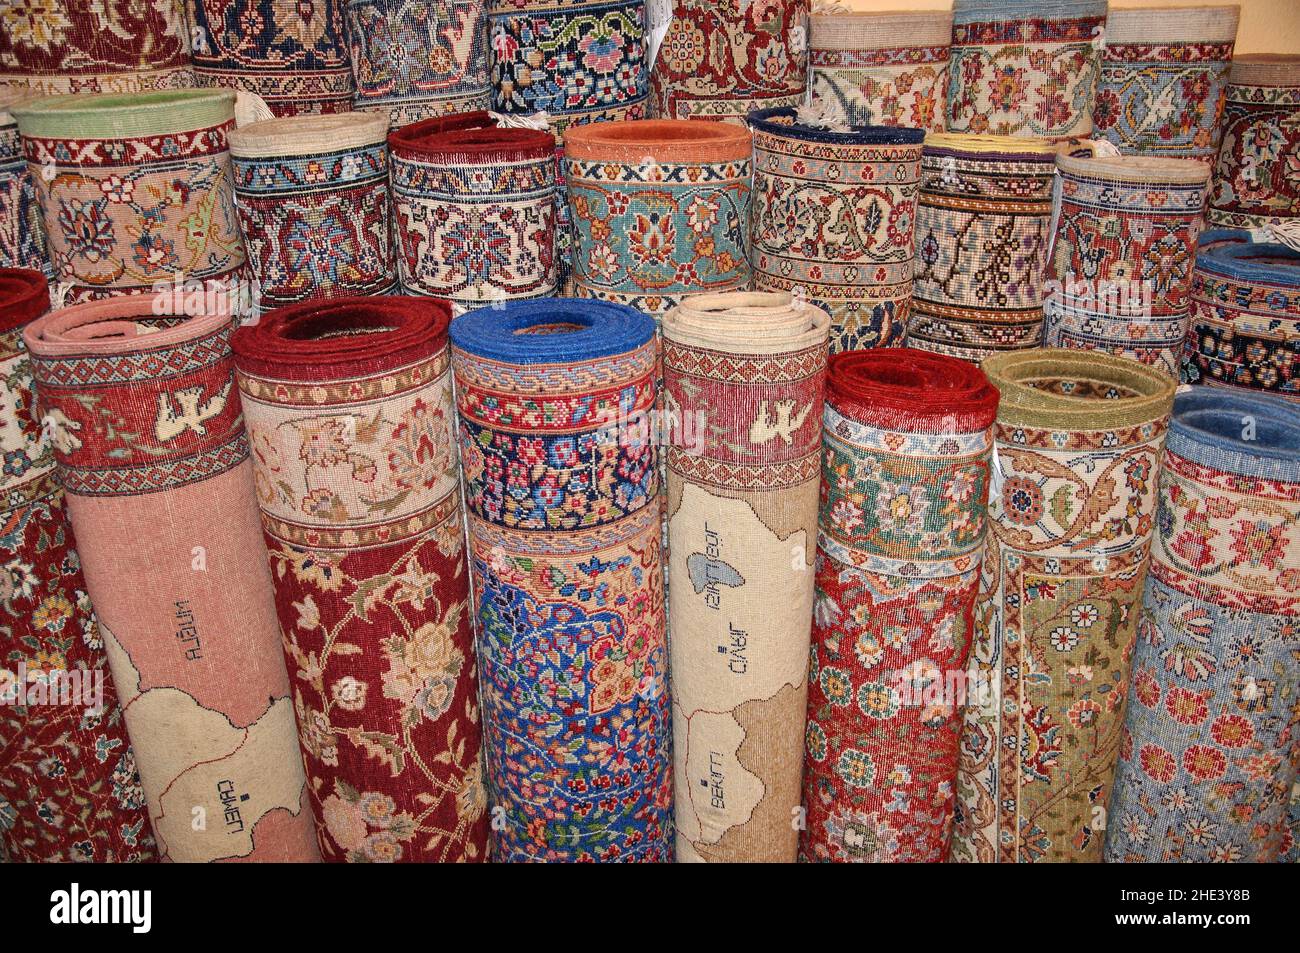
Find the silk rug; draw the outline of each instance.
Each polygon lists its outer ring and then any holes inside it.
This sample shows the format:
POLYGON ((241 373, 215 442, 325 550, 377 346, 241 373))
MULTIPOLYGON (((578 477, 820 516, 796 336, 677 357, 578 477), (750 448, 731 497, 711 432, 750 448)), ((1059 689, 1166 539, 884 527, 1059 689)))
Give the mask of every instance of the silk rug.
POLYGON ((488 112, 477 112, 425 120, 390 133, 395 223, 399 245, 398 267, 402 289, 407 293, 448 299, 460 310, 509 299, 553 295, 559 281, 555 249, 556 216, 555 139, 550 133, 534 129, 499 126, 488 112))
POLYGON ((234 92, 186 90, 125 95, 67 96, 30 101, 14 108, 27 160, 38 193, 56 281, 68 285, 68 303, 154 289, 180 280, 231 283, 243 277, 245 258, 233 197, 228 138, 234 127, 234 92))
POLYGON ((487 805, 481 765, 479 709, 458 474, 447 328, 451 311, 446 303, 422 298, 354 298, 280 308, 233 335, 233 344, 278 612, 321 849, 325 861, 483 861, 487 844, 487 805))
POLYGON ((987 547, 982 568, 968 683, 979 690, 965 709, 952 859, 964 862, 1098 862, 1101 858, 1108 800, 1119 752, 1135 631, 1155 519, 1157 476, 1176 384, 1163 372, 1123 357, 1055 349, 990 357, 982 366, 1001 395, 994 439, 987 547))
POLYGON ((1138 360, 1179 378, 1189 324, 1193 255, 1203 218, 1210 169, 1195 160, 1127 156, 1111 158, 1074 158, 1063 155, 1057 159, 1059 180, 1054 232, 1046 270, 1044 343, 1048 346, 1105 351, 1138 360))
POLYGON ((1207 218, 1209 224, 1237 228, 1253 228, 1300 219, 1300 176, 1296 175, 1295 158, 1300 149, 1300 125, 1295 118, 1300 108, 1300 55, 1253 55, 1234 58, 1225 99, 1222 137, 1212 181, 1207 218))
POLYGON ((1134 674, 1106 835, 1107 862, 1277 862, 1290 847, 1288 807, 1300 760, 1293 737, 1300 662, 1300 408, 1274 397, 1195 390, 1176 399, 1162 468, 1159 516, 1133 660, 1134 674))
POLYGON ((752 109, 794 107, 804 102, 807 85, 809 0, 766 0, 757 3, 744 0, 671 0, 672 16, 651 72, 651 94, 655 116, 662 119, 719 119, 741 124, 752 109))
POLYGON ((391 229, 387 117, 360 111, 344 115, 263 120, 230 133, 235 198, 251 272, 258 285, 258 306, 262 311, 305 300, 388 293, 396 288, 396 265, 391 229))
POLYGON ((930 132, 944 132, 949 58, 952 34, 952 14, 946 11, 922 11, 914 12, 815 12, 810 21, 809 82, 813 103, 826 102, 837 104, 853 125, 885 125, 915 127, 930 132))
POLYGON ((796 859, 798 827, 791 822, 800 805, 809 638, 812 609, 823 391, 830 317, 823 310, 783 293, 736 292, 691 296, 663 318, 664 406, 672 431, 667 452, 669 614, 672 621, 670 662, 678 861, 791 863, 796 859))
POLYGON ((590 124, 569 129, 565 142, 565 162, 574 235, 575 295, 630 305, 655 316, 675 307, 684 294, 745 289, 750 285, 747 232, 750 212, 752 142, 748 128, 696 120, 640 120, 590 124))
POLYGON ((79 305, 50 313, 27 327, 23 341, 32 355, 39 410, 49 429, 90 596, 132 743, 160 855, 171 861, 316 861, 317 847, 260 527, 252 473, 229 342, 236 321, 223 309, 187 316, 184 301, 161 295, 135 295, 79 305))
POLYGON ((949 89, 947 100, 947 128, 949 132, 1058 138, 1087 137, 1093 128, 1092 113, 1108 9, 1107 0, 954 0, 949 89))
POLYGON ((966 659, 971 645, 971 619, 984 540, 991 434, 998 396, 981 369, 951 357, 904 349, 842 353, 831 358, 828 375, 804 785, 805 826, 800 841, 800 859, 821 862, 938 862, 945 859, 951 834, 966 659))
POLYGON ((294 0, 247 0, 241 4, 224 0, 185 0, 191 33, 192 58, 197 86, 239 89, 260 96, 276 116, 351 111, 354 86, 344 31, 347 0, 314 0, 308 4, 294 0))
POLYGON ((832 319, 830 345, 832 352, 903 344, 907 332, 915 254, 914 235, 924 133, 921 129, 862 126, 833 131, 799 121, 793 108, 751 113, 749 123, 754 132, 754 166, 751 254, 756 289, 794 291, 829 312, 832 319))
POLYGON ((546 113, 553 133, 561 140, 568 125, 595 121, 645 118, 649 92, 649 65, 646 59, 646 0, 487 0, 492 78, 492 110, 505 114, 546 113))
POLYGON ((31 98, 28 92, 0 89, 0 268, 40 269, 48 274, 50 266, 40 209, 32 176, 25 160, 19 131, 10 109, 31 98))
POLYGON ((1043 329, 1043 272, 1053 204, 1056 150, 1045 140, 933 134, 927 138, 921 165, 921 186, 916 215, 916 257, 909 346, 977 361, 999 352, 1038 347, 1043 329))
MULTIPOLYGON (((1187 376, 1194 382, 1272 393, 1300 402, 1300 253, 1283 245, 1229 240, 1221 236, 1218 242, 1203 241, 1197 252, 1191 290, 1192 317, 1188 340, 1187 376)), ((1248 233, 1238 232, 1233 234, 1246 239, 1248 233)))
POLYGON ((133 754, 127 736, 117 695, 108 673, 101 635, 88 597, 55 468, 52 447, 43 436, 34 405, 32 366, 22 342, 23 327, 49 310, 46 277, 38 271, 0 268, 0 451, 5 456, 0 486, 5 498, 0 513, 0 759, 0 852, 11 862, 124 862, 154 860, 156 852, 133 754))
POLYGON ((633 309, 609 303, 543 299, 480 309, 454 319, 451 329, 477 618, 477 641, 494 859, 506 861, 667 861, 673 857, 671 763, 658 466, 646 416, 656 402, 657 352, 654 321, 633 309))
POLYGON ((26 88, 43 95, 78 93, 127 93, 194 86, 189 31, 183 0, 6 0, 5 27, 0 32, 0 87, 26 88))
POLYGON ((1099 82, 1093 112, 1094 133, 1114 144, 1122 153, 1172 158, 1193 158, 1213 166, 1220 143, 1225 95, 1239 20, 1238 6, 1213 6, 1160 9, 1112 9, 1108 15, 1099 82))
POLYGON ((485 0, 445 0, 436 4, 421 0, 348 0, 346 12, 350 62, 355 83, 354 108, 388 112, 393 128, 436 116, 489 108, 491 101, 485 0))

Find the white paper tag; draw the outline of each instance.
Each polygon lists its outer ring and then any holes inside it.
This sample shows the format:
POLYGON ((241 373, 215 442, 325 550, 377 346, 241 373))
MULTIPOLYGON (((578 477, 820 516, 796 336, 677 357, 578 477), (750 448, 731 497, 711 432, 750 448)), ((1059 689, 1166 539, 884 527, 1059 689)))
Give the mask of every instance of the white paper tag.
POLYGON ((647 26, 647 61, 649 68, 653 69, 662 42, 670 26, 673 16, 673 7, 672 0, 647 0, 646 8, 647 26))

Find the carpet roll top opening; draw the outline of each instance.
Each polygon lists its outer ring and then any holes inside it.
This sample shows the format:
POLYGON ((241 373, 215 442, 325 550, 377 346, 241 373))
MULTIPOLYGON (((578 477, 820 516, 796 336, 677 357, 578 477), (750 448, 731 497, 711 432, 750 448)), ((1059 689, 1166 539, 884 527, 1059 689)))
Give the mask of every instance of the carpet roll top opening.
MULTIPOLYGON (((1246 457, 1285 460, 1300 468, 1300 410, 1273 397, 1231 393, 1195 388, 1176 398, 1170 436, 1176 433, 1201 442, 1213 443, 1223 449, 1239 453, 1246 457)), ((1300 475, 1299 468, 1293 474, 1300 475)))
POLYGON ((353 297, 338 298, 328 302, 306 302, 276 309, 263 316, 258 324, 239 329, 232 343, 242 371, 294 379, 307 372, 332 379, 424 359, 445 345, 452 310, 446 301, 421 297, 353 297))
POLYGON ((1062 154, 1056 160, 1059 171, 1071 175, 1134 183, 1203 184, 1208 183, 1212 170, 1208 164, 1192 159, 1151 157, 1147 156, 1079 157, 1062 154))
POLYGON ((237 156, 273 156, 303 152, 337 151, 383 142, 388 134, 389 119, 386 115, 378 113, 353 112, 318 116, 306 115, 263 120, 232 131, 229 137, 232 153, 237 156))
POLYGON ((1145 422, 1167 413, 1175 391, 1175 382, 1159 370, 1130 359, 1100 353, 1051 348, 998 355, 985 359, 982 366, 1001 394, 1001 423, 1015 426, 1026 416, 1037 421, 1050 415, 1053 426, 1083 430, 1099 430, 1145 422))
POLYGON ((1228 243, 1207 250, 1204 245, 1199 249, 1196 264, 1197 268, 1218 273, 1242 280, 1290 285, 1300 285, 1300 252, 1279 243, 1255 243, 1247 241, 1228 243))
POLYGON ((566 156, 571 159, 643 159, 679 162, 716 161, 749 156, 752 150, 751 135, 746 127, 706 120, 629 120, 618 122, 589 124, 569 129, 565 137, 566 156))
POLYGON ((998 394, 981 368, 959 358, 910 348, 845 351, 832 356, 828 366, 827 395, 844 412, 855 419, 862 419, 859 411, 871 415, 878 409, 883 412, 904 410, 922 429, 938 425, 965 431, 982 429, 992 424, 998 402, 998 394))
POLYGON ((450 333, 453 345, 468 354, 492 360, 522 364, 543 364, 577 362, 624 353, 654 340, 655 326, 652 318, 628 306, 605 302, 544 298, 506 302, 502 305, 479 308, 461 315, 452 325, 450 333))
POLYGON ((555 148, 555 137, 546 131, 516 127, 499 127, 487 111, 477 111, 450 116, 431 118, 405 126, 390 133, 389 146, 420 157, 456 163, 458 156, 472 156, 469 162, 491 161, 490 156, 500 162, 550 156, 555 148))
POLYGON ((822 128, 798 121, 796 109, 787 107, 756 110, 749 113, 747 121, 753 129, 774 135, 786 136, 811 141, 851 144, 912 144, 924 142, 926 135, 925 129, 907 126, 854 125, 848 130, 835 130, 822 128))
POLYGON ((7 332, 26 324, 48 311, 51 305, 46 277, 39 271, 19 268, 0 268, 0 333, 7 332))
POLYGON ((236 96, 233 91, 215 90, 165 90, 128 94, 80 94, 46 97, 26 101, 10 108, 24 136, 50 136, 73 135, 84 138, 121 137, 154 134, 164 131, 185 131, 201 129, 233 119, 236 96))

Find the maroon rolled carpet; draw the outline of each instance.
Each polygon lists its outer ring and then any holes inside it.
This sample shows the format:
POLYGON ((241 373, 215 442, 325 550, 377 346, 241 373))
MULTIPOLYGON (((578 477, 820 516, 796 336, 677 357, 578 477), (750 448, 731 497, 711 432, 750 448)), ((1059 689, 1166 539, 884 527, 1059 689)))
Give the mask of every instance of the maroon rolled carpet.
POLYGON ((440 299, 407 297, 350 297, 279 308, 236 332, 232 341, 284 645, 322 856, 326 861, 478 861, 487 853, 487 805, 480 758, 480 721, 458 477, 448 342, 449 305, 440 299))

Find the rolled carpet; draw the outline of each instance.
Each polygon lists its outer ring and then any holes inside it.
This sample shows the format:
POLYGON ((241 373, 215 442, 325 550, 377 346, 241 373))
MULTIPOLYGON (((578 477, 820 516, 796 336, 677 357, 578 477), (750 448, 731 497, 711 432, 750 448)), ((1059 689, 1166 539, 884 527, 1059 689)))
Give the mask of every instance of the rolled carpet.
POLYGON ((1038 347, 1041 342, 1043 322, 1043 270, 1052 216, 1056 152, 1047 140, 1004 137, 931 134, 927 139, 921 164, 921 186, 916 215, 916 254, 909 346, 978 362, 992 353, 1038 347))
POLYGON ((1128 156, 1109 158, 1077 158, 1058 156, 1059 202, 1054 214, 1055 230, 1046 270, 1044 342, 1045 346, 1104 351, 1142 361, 1179 378, 1189 325, 1193 256, 1203 217, 1210 169, 1195 160, 1128 156))
POLYGON ((951 357, 903 349, 844 353, 831 357, 828 376, 804 785, 805 828, 800 840, 800 859, 823 862, 938 862, 946 859, 951 832, 966 661, 972 640, 971 614, 980 573, 993 422, 999 397, 981 369, 951 357))
POLYGON ((982 366, 1001 397, 994 437, 993 475, 988 513, 990 529, 975 612, 975 634, 967 680, 976 698, 966 706, 957 791, 958 806, 951 859, 966 862, 1098 862, 1101 858, 1107 805, 1120 746, 1135 631, 1155 519, 1157 476, 1176 383, 1161 371, 1126 358, 1056 349, 991 356, 982 366))
POLYGON ((192 37, 192 56, 197 86, 243 90, 260 96, 276 116, 350 111, 352 107, 353 82, 344 30, 346 0, 314 0, 309 4, 291 0, 251 0, 245 3, 232 3, 228 0, 185 0, 192 37))
POLYGON ((393 183, 395 221, 399 245, 398 270, 405 293, 447 298, 460 310, 495 301, 546 296, 554 293, 559 279, 555 250, 556 213, 555 144, 553 135, 536 129, 500 127, 488 112, 428 119, 389 133, 393 183))
POLYGON ((126 296, 54 311, 26 327, 23 340, 32 356, 40 412, 48 424, 82 564, 137 762, 160 855, 171 861, 315 861, 319 858, 276 617, 271 577, 266 567, 252 473, 229 343, 236 322, 224 308, 189 316, 183 294, 126 296))
POLYGON ((1159 9, 1113 9, 1109 12, 1093 116, 1095 134, 1113 143, 1122 153, 1171 158, 1192 158, 1213 166, 1219 148, 1226 91, 1240 13, 1238 6, 1196 6, 1159 9))
POLYGON ((678 861, 794 862, 799 832, 791 820, 799 805, 813 581, 809 568, 815 553, 822 403, 830 317, 822 310, 783 293, 736 292, 689 296, 663 319, 664 406, 674 431, 667 453, 669 611, 673 626, 670 664, 678 861))
POLYGON ((610 303, 544 299, 480 309, 456 318, 451 329, 477 618, 477 641, 494 859, 506 861, 666 861, 672 859, 672 786, 657 454, 645 424, 656 399, 657 350, 653 320, 631 308, 610 303))
POLYGON ((383 115, 360 112, 331 116, 304 116, 255 122, 230 133, 235 199, 252 274, 259 286, 258 307, 263 311, 304 300, 391 293, 397 284, 390 212, 388 121, 383 115))
POLYGON ((946 126, 950 132, 1058 138, 1086 137, 1093 129, 1092 110, 1100 66, 1100 51, 1107 18, 1108 0, 954 0, 946 126))
POLYGON ((944 132, 950 46, 952 38, 952 14, 947 11, 921 11, 913 12, 816 12, 810 19, 809 84, 813 102, 826 101, 840 105, 852 125, 886 125, 914 127, 930 132, 944 132))
POLYGON ((431 117, 489 108, 491 97, 487 39, 486 0, 442 0, 436 4, 420 0, 347 0, 347 35, 350 47, 349 58, 355 83, 354 108, 388 112, 393 129, 431 117))
POLYGON ((322 857, 328 861, 462 861, 486 858, 487 808, 481 763, 476 676, 458 475, 447 328, 450 306, 430 299, 353 297, 277 309, 233 336, 237 378, 252 448, 257 491, 312 800, 316 810, 322 857))
POLYGON ((557 140, 562 142, 564 130, 570 125, 595 121, 645 118, 649 93, 649 68, 646 58, 646 0, 487 0, 492 84, 492 110, 505 114, 545 113, 557 140))
POLYGON ((749 130, 732 125, 686 120, 646 120, 597 123, 571 128, 566 137, 565 165, 574 235, 575 295, 631 305, 656 316, 672 309, 685 294, 739 290, 749 287, 748 228, 750 209, 752 143, 749 130))
POLYGON ((741 123, 752 109, 796 107, 804 101, 807 85, 809 0, 764 0, 755 3, 744 0, 671 0, 672 17, 651 72, 651 93, 654 115, 662 119, 718 119, 741 123))
POLYGON ((1300 253, 1281 244, 1221 240, 1217 244, 1204 240, 1197 250, 1191 290, 1192 314, 1187 342, 1189 379, 1203 383, 1275 394, 1293 400, 1300 400, 1300 253))
POLYGON ((228 137, 234 126, 234 92, 182 90, 124 95, 60 96, 26 102, 12 109, 21 133, 26 157, 39 196, 55 279, 69 286, 68 302, 153 290, 182 280, 231 284, 241 279, 246 261, 233 198, 228 137))
POLYGON ((1295 164, 1300 148, 1300 125, 1295 118, 1300 109, 1300 54, 1236 56, 1233 63, 1226 92, 1220 145, 1214 169, 1206 220, 1212 225, 1236 228, 1253 228, 1300 219, 1300 179, 1295 164))
POLYGON ((1157 529, 1139 622, 1122 749, 1110 805, 1104 858, 1112 862, 1276 862, 1290 848, 1289 803, 1300 760, 1294 741, 1295 698, 1300 687, 1300 477, 1300 409, 1273 396, 1217 393, 1196 389, 1176 399, 1162 467, 1157 529))
POLYGON ((0 87, 24 88, 43 95, 78 93, 129 93, 194 86, 190 57, 190 37, 183 0, 6 0, 5 27, 0 33, 0 87))
POLYGON ((36 270, 0 268, 0 450, 5 458, 0 483, 5 498, 0 510, 0 749, 0 853, 11 862, 125 862, 154 860, 156 852, 139 778, 114 685, 108 676, 103 643, 82 574, 51 449, 35 411, 31 363, 22 342, 23 327, 50 309, 46 277, 36 270))
POLYGON ((751 225, 751 261, 756 289, 797 291, 832 315, 830 346, 833 352, 903 344, 907 332, 915 255, 914 232, 924 133, 921 129, 860 125, 838 132, 800 123, 793 108, 752 112, 748 121, 754 132, 754 174, 751 225))
POLYGON ((32 176, 25 160, 19 130, 9 109, 31 98, 28 93, 0 88, 0 268, 39 269, 49 274, 50 266, 41 213, 32 176))

